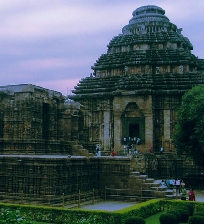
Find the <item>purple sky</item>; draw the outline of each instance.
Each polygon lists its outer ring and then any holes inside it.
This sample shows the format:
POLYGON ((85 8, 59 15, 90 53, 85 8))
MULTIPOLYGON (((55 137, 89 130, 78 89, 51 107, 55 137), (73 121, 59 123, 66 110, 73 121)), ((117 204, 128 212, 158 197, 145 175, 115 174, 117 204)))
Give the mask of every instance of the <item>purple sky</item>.
POLYGON ((156 5, 162 8, 166 11, 166 15, 172 23, 176 24, 178 28, 183 28, 182 34, 189 38, 194 47, 193 53, 200 58, 204 58, 204 1, 199 0, 120 0, 42 0, 0 0, 0 58, 1 62, 0 71, 0 85, 25 84, 32 84, 61 92, 65 95, 70 92, 80 79, 89 76, 92 72, 91 67, 100 56, 107 51, 107 45, 112 38, 121 33, 122 27, 127 25, 132 16, 132 12, 137 8, 144 5, 156 5))

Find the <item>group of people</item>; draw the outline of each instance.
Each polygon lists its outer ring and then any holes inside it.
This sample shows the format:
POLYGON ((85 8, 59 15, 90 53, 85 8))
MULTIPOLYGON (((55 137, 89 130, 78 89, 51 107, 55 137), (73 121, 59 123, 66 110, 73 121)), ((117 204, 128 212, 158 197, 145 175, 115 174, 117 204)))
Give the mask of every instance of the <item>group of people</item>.
POLYGON ((165 186, 169 189, 174 189, 174 188, 176 189, 176 193, 181 195, 181 200, 186 200, 186 199, 188 195, 188 200, 193 201, 195 201, 195 192, 191 189, 190 189, 187 194, 187 190, 186 190, 184 181, 179 179, 180 178, 175 179, 171 179, 163 180, 161 182, 161 186, 165 186))

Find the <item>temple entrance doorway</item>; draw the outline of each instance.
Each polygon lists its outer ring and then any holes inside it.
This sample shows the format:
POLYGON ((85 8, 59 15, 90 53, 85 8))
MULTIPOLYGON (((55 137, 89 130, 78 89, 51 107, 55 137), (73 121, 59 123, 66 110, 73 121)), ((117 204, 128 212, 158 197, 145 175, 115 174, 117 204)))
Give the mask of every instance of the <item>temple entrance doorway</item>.
POLYGON ((134 124, 130 123, 129 126, 129 137, 134 138, 135 137, 139 137, 139 124, 137 123, 132 123, 134 124))
POLYGON ((121 136, 124 141, 125 137, 127 139, 131 139, 131 141, 135 141, 134 139, 138 138, 140 139, 142 144, 146 143, 145 142, 145 118, 143 114, 135 102, 130 102, 132 103, 128 103, 123 113, 121 118, 122 124, 122 136, 121 136))

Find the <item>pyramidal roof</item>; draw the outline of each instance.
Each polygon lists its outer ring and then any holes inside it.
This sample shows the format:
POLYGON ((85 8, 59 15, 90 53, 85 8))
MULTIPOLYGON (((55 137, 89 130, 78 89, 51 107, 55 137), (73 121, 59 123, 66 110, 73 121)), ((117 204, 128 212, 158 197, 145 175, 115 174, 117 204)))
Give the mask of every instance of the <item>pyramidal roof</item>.
POLYGON ((165 10, 157 6, 151 5, 146 5, 148 6, 144 6, 140 7, 133 11, 132 16, 133 16, 130 20, 128 25, 124 26, 122 30, 123 34, 129 34, 143 32, 151 32, 154 30, 159 29, 165 30, 169 29, 173 29, 176 30, 177 28, 176 26, 169 22, 169 20, 165 15, 165 10))
POLYGON ((132 16, 128 24, 122 28, 122 34, 113 37, 107 46, 107 52, 99 57, 92 67, 94 72, 91 76, 81 80, 72 92, 76 94, 75 98, 88 95, 94 92, 96 96, 101 95, 107 95, 124 94, 124 91, 133 91, 134 94, 154 93, 160 91, 166 91, 172 90, 176 92, 185 91, 193 85, 203 82, 203 75, 199 72, 204 69, 203 60, 199 59, 191 53, 193 47, 188 38, 183 36, 180 29, 168 19, 165 15, 165 10, 157 6, 149 5, 140 7, 133 11, 132 16), (163 79, 163 85, 161 82, 163 79), (174 85, 176 82, 178 85, 174 85))

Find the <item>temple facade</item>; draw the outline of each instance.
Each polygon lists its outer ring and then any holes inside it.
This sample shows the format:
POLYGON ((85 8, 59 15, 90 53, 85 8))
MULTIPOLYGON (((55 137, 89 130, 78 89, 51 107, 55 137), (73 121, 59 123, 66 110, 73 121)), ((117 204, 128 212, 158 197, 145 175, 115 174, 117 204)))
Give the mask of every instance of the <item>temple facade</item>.
POLYGON ((181 97, 194 86, 204 83, 204 60, 198 58, 190 52, 193 48, 188 38, 182 35, 182 29, 173 24, 165 15, 165 10, 159 7, 152 5, 147 5, 136 9, 133 13, 129 23, 122 28, 122 33, 117 36, 113 37, 107 46, 107 52, 101 55, 92 67, 93 73, 88 77, 81 80, 75 88, 70 98, 79 103, 83 108, 82 112, 83 120, 80 124, 79 131, 81 134, 81 142, 87 149, 93 149, 98 143, 102 150, 109 151, 113 150, 118 151, 123 150, 124 145, 130 144, 138 149, 142 152, 146 152, 152 146, 154 151, 157 152, 162 148, 167 152, 171 152, 175 150, 171 140, 176 122, 177 112, 181 103, 181 97))

